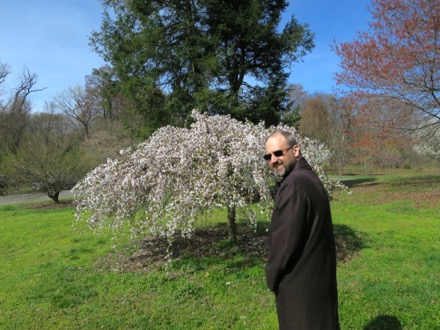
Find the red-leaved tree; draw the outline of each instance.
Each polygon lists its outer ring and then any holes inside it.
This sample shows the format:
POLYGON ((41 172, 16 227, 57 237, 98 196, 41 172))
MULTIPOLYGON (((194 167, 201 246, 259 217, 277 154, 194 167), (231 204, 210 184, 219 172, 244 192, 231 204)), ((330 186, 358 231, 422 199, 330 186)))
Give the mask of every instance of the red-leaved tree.
POLYGON ((389 98, 396 99, 410 106, 412 112, 418 114, 419 120, 415 127, 404 127, 412 129, 425 129, 430 126, 437 128, 440 124, 440 0, 373 0, 370 10, 373 19, 369 24, 369 29, 365 32, 359 32, 356 38, 350 42, 335 44, 335 51, 341 58, 341 71, 336 74, 337 83, 349 87, 359 96, 363 97, 367 94, 374 94, 389 98))

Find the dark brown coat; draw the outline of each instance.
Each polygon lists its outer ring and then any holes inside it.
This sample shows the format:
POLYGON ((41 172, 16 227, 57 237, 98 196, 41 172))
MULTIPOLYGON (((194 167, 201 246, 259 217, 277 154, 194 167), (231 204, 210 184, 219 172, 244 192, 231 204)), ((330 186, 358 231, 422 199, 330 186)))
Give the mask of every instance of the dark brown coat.
POLYGON ((277 310, 280 329, 298 330, 307 329, 317 330, 322 329, 328 330, 339 329, 335 249, 331 213, 327 195, 322 184, 305 159, 300 156, 294 168, 282 181, 276 195, 269 236, 269 255, 266 267, 266 278, 269 289, 275 293, 277 310))

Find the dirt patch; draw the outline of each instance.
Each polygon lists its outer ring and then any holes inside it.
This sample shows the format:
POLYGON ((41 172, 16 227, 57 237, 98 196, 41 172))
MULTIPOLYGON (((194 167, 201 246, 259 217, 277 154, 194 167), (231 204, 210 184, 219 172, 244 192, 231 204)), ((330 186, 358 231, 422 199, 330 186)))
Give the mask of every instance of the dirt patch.
POLYGON ((169 260, 167 256, 170 250, 172 260, 181 260, 189 257, 198 259, 207 258, 216 258, 229 259, 239 254, 243 255, 247 258, 255 258, 263 260, 267 257, 267 234, 264 229, 256 231, 248 227, 240 229, 236 244, 232 243, 228 240, 228 234, 226 226, 217 226, 219 227, 206 228, 195 230, 191 238, 184 238, 178 235, 174 235, 171 247, 165 238, 151 237, 145 239, 132 246, 122 249, 110 254, 103 259, 99 261, 100 267, 119 272, 147 272, 161 267, 167 264, 169 260))
MULTIPOLYGON (((239 255, 244 256, 246 260, 258 260, 262 262, 266 261, 268 254, 268 250, 267 239, 268 235, 267 228, 260 228, 257 232, 252 228, 248 227, 240 229, 239 236, 236 244, 232 243, 228 241, 227 229, 224 227, 210 228, 196 230, 191 238, 185 238, 175 235, 171 249, 173 260, 181 260, 189 257, 198 259, 207 258, 219 258, 227 260, 239 255)), ((138 242, 133 253, 133 246, 119 250, 106 256, 98 262, 100 268, 108 269, 118 272, 147 272, 165 266, 168 261, 167 255, 169 244, 165 238, 157 238, 151 237, 138 242)), ((347 235, 347 230, 341 231, 339 227, 335 229, 336 250, 338 262, 345 262, 354 257, 358 249, 359 242, 353 243, 353 234, 347 235)))

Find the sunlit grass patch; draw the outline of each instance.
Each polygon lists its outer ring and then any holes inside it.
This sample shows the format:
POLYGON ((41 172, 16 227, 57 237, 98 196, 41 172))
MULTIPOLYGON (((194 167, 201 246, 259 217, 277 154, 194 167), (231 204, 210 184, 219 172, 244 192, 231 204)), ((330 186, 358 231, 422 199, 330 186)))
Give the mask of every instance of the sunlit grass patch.
POLYGON ((344 328, 351 329, 361 328, 371 322, 386 330, 387 322, 398 322, 403 329, 435 329, 439 322, 440 272, 438 234, 440 230, 440 210, 437 203, 432 203, 432 196, 438 193, 438 176, 407 177, 399 178, 385 176, 376 180, 376 185, 359 186, 353 189, 353 194, 349 196, 340 196, 339 201, 333 204, 333 212, 336 225, 344 224, 363 236, 364 245, 355 258, 346 263, 338 265, 338 274, 341 318, 344 328), (412 190, 412 185, 418 189, 412 190))

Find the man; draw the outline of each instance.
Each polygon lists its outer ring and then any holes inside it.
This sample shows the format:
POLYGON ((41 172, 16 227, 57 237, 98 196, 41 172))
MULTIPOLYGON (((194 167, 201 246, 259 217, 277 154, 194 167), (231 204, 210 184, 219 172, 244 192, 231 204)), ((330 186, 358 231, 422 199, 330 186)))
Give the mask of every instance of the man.
POLYGON ((307 329, 316 330, 321 329, 328 330, 339 329, 335 248, 330 207, 328 197, 322 184, 306 160, 301 154, 300 147, 292 134, 282 131, 276 131, 269 136, 266 141, 266 153, 264 157, 273 171, 283 178, 281 182, 276 195, 269 236, 269 255, 266 267, 266 278, 269 289, 275 293, 278 318, 280 329, 297 330, 307 329))

